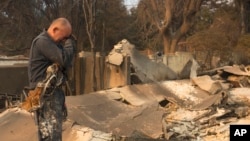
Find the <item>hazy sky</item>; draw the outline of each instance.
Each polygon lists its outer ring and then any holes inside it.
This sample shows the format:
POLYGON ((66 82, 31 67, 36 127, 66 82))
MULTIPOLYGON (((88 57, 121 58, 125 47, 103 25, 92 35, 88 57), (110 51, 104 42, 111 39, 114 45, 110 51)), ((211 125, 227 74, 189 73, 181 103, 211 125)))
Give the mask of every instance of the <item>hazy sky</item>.
POLYGON ((124 0, 124 3, 128 8, 129 9, 132 7, 136 6, 138 4, 139 0, 124 0))

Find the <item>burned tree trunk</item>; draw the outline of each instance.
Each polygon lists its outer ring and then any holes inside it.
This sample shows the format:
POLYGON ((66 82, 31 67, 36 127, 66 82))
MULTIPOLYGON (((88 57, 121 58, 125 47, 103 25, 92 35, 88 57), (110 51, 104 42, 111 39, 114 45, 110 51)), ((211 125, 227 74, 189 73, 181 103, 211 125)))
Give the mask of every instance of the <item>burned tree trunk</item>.
POLYGON ((91 51, 93 56, 93 78, 92 76, 93 82, 93 90, 96 91, 97 89, 97 82, 95 72, 96 64, 96 60, 95 41, 95 37, 96 21, 95 23, 96 17, 96 5, 97 1, 95 0, 83 0, 83 7, 84 15, 86 23, 86 27, 87 33, 91 47, 91 51))
POLYGON ((166 7, 164 23, 164 26, 160 30, 163 36, 164 50, 165 54, 168 53, 174 53, 176 49, 177 44, 182 37, 187 33, 194 23, 195 15, 199 9, 203 0, 191 0, 179 1, 179 2, 175 0, 166 0, 166 4, 165 2, 166 7), (180 17, 176 17, 172 14, 176 13, 180 13, 177 11, 182 11, 182 13, 178 16, 180 17), (177 25, 174 25, 174 21, 179 21, 181 26, 175 27, 177 25), (183 4, 178 4, 181 2, 183 4))
POLYGON ((141 2, 139 6, 139 11, 141 6, 145 12, 141 12, 141 13, 142 14, 137 16, 141 16, 141 20, 144 20, 144 23, 142 22, 141 21, 142 27, 146 27, 148 35, 148 36, 152 36, 150 31, 158 31, 161 36, 162 36, 163 40, 164 49, 163 49, 165 54, 169 53, 173 53, 176 51, 176 47, 178 43, 185 35, 190 29, 194 23, 195 16, 196 14, 199 10, 201 5, 204 0, 170 0, 158 1, 154 0, 146 1, 146 0, 141 2))

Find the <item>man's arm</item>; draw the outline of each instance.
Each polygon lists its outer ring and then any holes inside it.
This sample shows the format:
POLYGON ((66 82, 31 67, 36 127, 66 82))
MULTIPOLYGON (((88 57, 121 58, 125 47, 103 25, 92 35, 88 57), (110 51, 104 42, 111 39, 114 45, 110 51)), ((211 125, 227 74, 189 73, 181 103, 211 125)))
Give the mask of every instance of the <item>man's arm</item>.
POLYGON ((64 64, 65 64, 64 67, 66 68, 71 67, 73 62, 72 61, 74 56, 75 50, 75 46, 74 48, 75 42, 75 40, 70 38, 66 40, 63 47, 63 57, 65 61, 64 64))
POLYGON ((69 66, 73 58, 73 52, 74 54, 73 48, 73 44, 71 40, 72 39, 67 39, 65 43, 64 47, 61 48, 55 44, 51 41, 47 39, 41 39, 36 42, 38 48, 43 55, 53 63, 58 63, 61 67, 66 68, 69 66))

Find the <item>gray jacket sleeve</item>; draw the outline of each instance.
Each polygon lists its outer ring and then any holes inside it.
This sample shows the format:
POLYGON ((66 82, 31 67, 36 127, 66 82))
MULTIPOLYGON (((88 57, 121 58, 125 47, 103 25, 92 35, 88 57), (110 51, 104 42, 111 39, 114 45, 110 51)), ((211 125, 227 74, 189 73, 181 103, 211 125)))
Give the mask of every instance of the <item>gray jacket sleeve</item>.
POLYGON ((64 44, 63 49, 63 53, 65 61, 67 60, 67 62, 65 62, 65 67, 67 68, 72 66, 73 65, 72 63, 75 52, 75 49, 74 44, 75 46, 74 40, 71 39, 67 39, 64 44))
POLYGON ((50 62, 54 63, 58 63, 59 65, 65 69, 67 69, 71 64, 74 54, 73 44, 71 40, 72 39, 67 39, 64 45, 65 46, 61 46, 56 44, 52 41, 47 39, 43 39, 43 38, 39 40, 36 43, 39 50, 45 58, 47 58, 50 62))

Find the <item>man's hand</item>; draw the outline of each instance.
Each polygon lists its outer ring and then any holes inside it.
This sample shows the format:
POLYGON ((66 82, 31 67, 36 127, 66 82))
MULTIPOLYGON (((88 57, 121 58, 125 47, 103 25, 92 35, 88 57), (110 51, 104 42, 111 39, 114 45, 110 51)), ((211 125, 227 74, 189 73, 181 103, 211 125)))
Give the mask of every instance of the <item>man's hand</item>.
POLYGON ((67 45, 65 44, 68 44, 75 45, 77 40, 76 36, 73 34, 71 34, 65 41, 64 43, 66 47, 67 45))
POLYGON ((69 38, 75 41, 77 41, 77 39, 75 35, 73 34, 71 34, 69 38))
POLYGON ((63 47, 64 45, 64 48, 72 48, 74 53, 77 51, 76 47, 76 43, 77 39, 75 35, 73 34, 71 34, 67 40, 66 38, 66 42, 65 40, 63 47))

